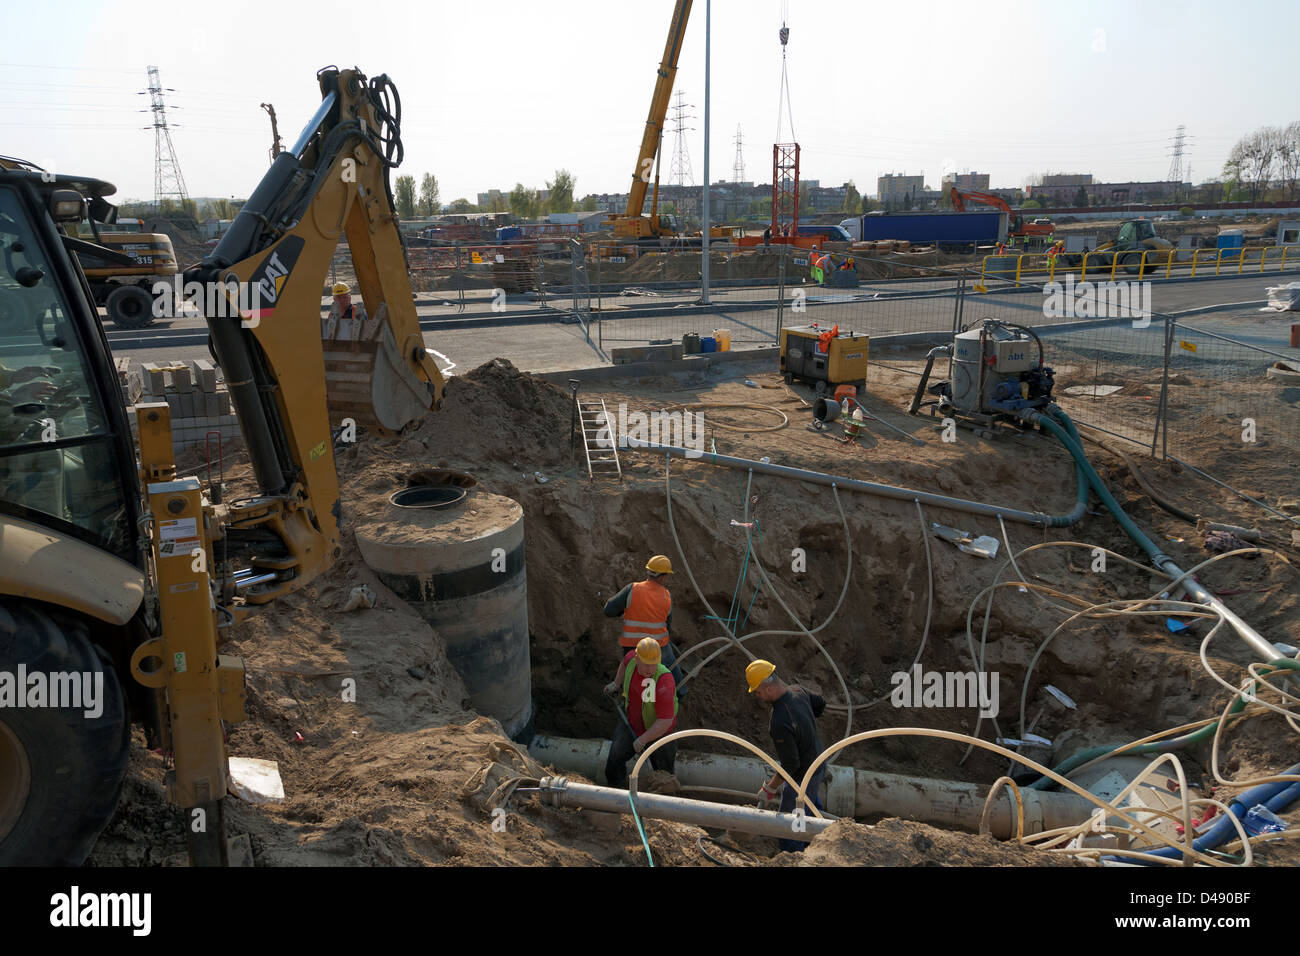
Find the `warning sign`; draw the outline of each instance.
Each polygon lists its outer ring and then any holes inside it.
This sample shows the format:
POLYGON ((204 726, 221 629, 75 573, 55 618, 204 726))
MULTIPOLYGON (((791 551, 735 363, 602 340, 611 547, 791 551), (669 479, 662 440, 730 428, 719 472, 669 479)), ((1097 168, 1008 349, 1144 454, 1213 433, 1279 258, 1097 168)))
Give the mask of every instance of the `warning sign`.
POLYGON ((201 547, 196 517, 163 520, 159 522, 159 551, 161 556, 190 556, 193 549, 201 547))

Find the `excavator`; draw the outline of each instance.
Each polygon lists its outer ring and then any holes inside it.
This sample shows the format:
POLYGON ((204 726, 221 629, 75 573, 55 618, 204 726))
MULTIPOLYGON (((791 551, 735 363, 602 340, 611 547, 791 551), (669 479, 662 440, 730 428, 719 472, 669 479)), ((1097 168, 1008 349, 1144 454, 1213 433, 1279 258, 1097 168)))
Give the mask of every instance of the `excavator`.
POLYGON ((108 343, 80 257, 117 254, 75 234, 82 217, 111 222, 113 185, 95 178, 42 172, 25 163, 0 169, 0 665, 0 865, 80 865, 113 813, 124 781, 132 723, 143 725, 148 746, 167 756, 166 795, 184 811, 191 864, 224 866, 231 858, 222 813, 230 781, 224 727, 245 719, 244 666, 222 648, 238 622, 321 575, 340 557, 340 494, 333 449, 344 433, 342 415, 380 432, 396 432, 440 405, 444 381, 420 334, 389 175, 402 160, 400 97, 389 78, 329 67, 317 74, 322 102, 292 147, 279 154, 223 238, 207 257, 185 273, 186 289, 203 288, 211 351, 224 374, 257 484, 256 494, 225 502, 220 488, 176 469, 166 403, 135 405, 139 447, 133 439, 108 343), (345 234, 368 319, 353 350, 352 389, 337 402, 322 338, 321 297, 334 249, 345 234))
POLYGON ((955 186, 950 189, 950 197, 953 208, 958 212, 965 212, 966 200, 994 207, 1008 215, 1008 238, 1051 236, 1054 232, 1054 226, 1049 223, 1026 223, 1021 213, 1013 210, 1007 202, 995 194, 973 191, 964 191, 955 186))

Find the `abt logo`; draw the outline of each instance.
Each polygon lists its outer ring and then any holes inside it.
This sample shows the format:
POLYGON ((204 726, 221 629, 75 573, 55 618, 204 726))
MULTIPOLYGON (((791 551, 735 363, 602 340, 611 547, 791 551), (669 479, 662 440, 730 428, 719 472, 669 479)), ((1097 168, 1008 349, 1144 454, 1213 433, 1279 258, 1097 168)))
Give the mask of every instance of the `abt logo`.
POLYGON ((1057 281, 1046 283, 1043 288, 1044 293, 1043 314, 1045 318, 1133 318, 1133 328, 1147 328, 1151 323, 1151 281, 1099 282, 1075 282, 1074 274, 1068 274, 1064 283, 1057 281))

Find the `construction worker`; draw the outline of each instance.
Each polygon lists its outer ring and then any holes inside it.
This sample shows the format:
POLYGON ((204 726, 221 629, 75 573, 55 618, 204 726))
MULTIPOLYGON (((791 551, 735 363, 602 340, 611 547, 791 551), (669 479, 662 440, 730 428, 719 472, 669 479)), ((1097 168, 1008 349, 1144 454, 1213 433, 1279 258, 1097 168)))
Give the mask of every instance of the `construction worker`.
MULTIPOLYGON (((615 729, 605 769, 607 785, 620 788, 627 786, 627 761, 655 740, 673 731, 679 706, 676 693, 676 684, 671 672, 663 665, 660 644, 652 637, 644 637, 624 657, 612 682, 604 687, 607 694, 620 693, 618 704, 623 715, 615 729)), ((654 768, 671 774, 674 770, 676 743, 670 743, 651 754, 650 762, 654 768)))
POLYGON ((363 305, 352 302, 350 288, 346 283, 338 282, 332 287, 333 303, 327 316, 322 321, 322 339, 328 341, 339 340, 357 342, 361 337, 362 328, 367 318, 363 305))
POLYGON ((772 231, 770 225, 764 228, 763 237, 764 249, 767 250, 770 246, 772 235, 772 231))
MULTIPOLYGON (((775 665, 765 660, 754 660, 745 668, 749 692, 773 707, 768 728, 781 766, 796 782, 801 782, 815 759, 824 749, 815 722, 825 709, 824 698, 796 685, 788 685, 775 675, 775 665)), ((786 785, 780 773, 774 773, 758 792, 759 800, 770 801, 780 794, 779 811, 787 813, 795 810, 796 790, 786 785)), ((819 810, 823 808, 820 794, 825 772, 825 764, 818 768, 809 784, 807 794, 819 810)), ((782 850, 799 852, 807 846, 803 841, 781 839, 779 843, 782 850)))
POLYGON ((661 649, 665 666, 672 670, 676 684, 681 682, 680 670, 675 667, 677 652, 670 640, 669 630, 672 613, 672 597, 667 586, 667 576, 674 574, 669 557, 655 554, 645 565, 647 573, 645 580, 629 584, 612 597, 604 606, 604 614, 608 617, 622 617, 623 623, 620 645, 624 653, 634 648, 642 638, 649 636, 655 639, 661 649))

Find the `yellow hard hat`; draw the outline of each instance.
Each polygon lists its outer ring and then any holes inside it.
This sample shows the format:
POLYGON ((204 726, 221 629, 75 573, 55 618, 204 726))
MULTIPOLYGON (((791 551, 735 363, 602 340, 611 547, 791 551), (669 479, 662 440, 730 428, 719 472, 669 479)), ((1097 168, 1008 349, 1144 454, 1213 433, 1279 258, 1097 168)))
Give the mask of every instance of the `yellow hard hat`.
POLYGON ((755 660, 747 665, 745 673, 749 688, 748 692, 751 693, 775 672, 775 665, 765 660, 755 660))
POLYGON ((351 290, 347 283, 339 282, 332 287, 332 295, 338 295, 349 294, 351 290))
POLYGON ((649 559, 645 569, 653 572, 663 574, 670 574, 674 573, 669 558, 663 555, 655 555, 649 559))
POLYGON ((636 655, 639 660, 647 664, 656 665, 660 663, 662 655, 660 646, 655 638, 645 637, 640 640, 636 647, 636 655))

